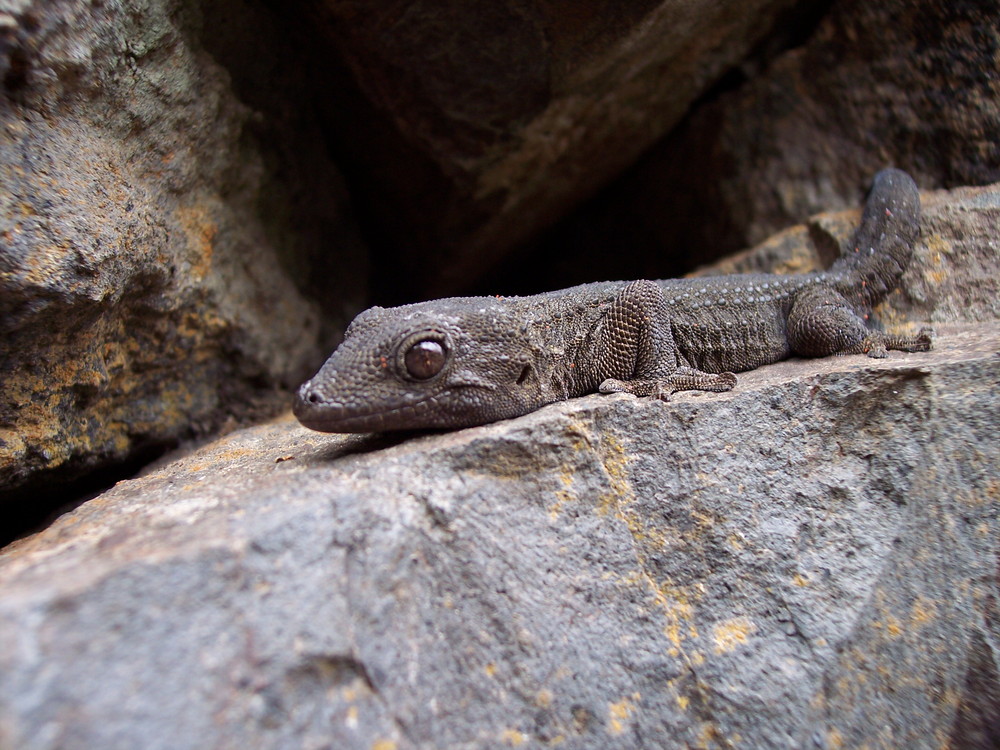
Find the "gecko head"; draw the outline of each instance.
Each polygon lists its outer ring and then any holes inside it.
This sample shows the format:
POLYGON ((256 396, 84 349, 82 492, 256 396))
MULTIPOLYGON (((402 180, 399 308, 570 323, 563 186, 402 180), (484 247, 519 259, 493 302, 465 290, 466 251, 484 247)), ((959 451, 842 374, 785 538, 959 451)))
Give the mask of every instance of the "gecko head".
POLYGON ((305 427, 324 432, 362 432, 470 426, 515 416, 530 410, 524 374, 531 360, 525 339, 507 300, 485 297, 444 299, 393 308, 372 308, 361 313, 347 329, 344 340, 312 379, 303 384, 298 392, 293 413, 305 427))

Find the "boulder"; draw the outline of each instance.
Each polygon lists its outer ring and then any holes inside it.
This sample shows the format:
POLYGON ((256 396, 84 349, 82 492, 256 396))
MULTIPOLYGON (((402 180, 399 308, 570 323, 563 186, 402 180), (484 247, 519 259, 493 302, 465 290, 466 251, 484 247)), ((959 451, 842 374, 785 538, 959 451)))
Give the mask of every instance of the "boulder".
POLYGON ((238 24, 214 23, 224 10, 214 5, 206 19, 195 4, 177 1, 100 3, 26 1, 0 4, 0 506, 36 501, 39 488, 141 455, 145 449, 214 430, 226 423, 272 415, 288 389, 309 372, 364 296, 363 255, 341 177, 310 132, 319 126, 307 114, 288 112, 285 98, 304 87, 288 71, 300 57, 286 41, 261 42, 256 53, 279 60, 257 78, 255 97, 238 98, 228 72, 207 52, 203 32, 220 54, 240 41, 267 39, 268 16, 245 10, 238 24), (307 295, 306 272, 324 275, 325 303, 307 295))
POLYGON ((354 90, 351 107, 340 107, 328 120, 337 137, 372 239, 387 269, 376 281, 383 293, 411 302, 415 287, 429 297, 456 293, 519 243, 556 220, 631 163, 679 122, 694 101, 767 36, 793 6, 823 6, 817 2, 796 3, 789 0, 752 0, 705 3, 646 0, 626 4, 589 0, 566 3, 508 0, 471 5, 460 0, 400 3, 393 0, 305 1, 316 21, 307 32, 329 41, 331 61, 342 61, 349 71, 339 91, 354 90))
POLYGON ((999 700, 997 456, 1000 325, 940 326, 934 351, 873 360, 860 356, 788 361, 743 374, 732 393, 678 393, 671 403, 599 394, 556 404, 518 419, 446 434, 384 438, 311 434, 286 417, 227 436, 130 479, 0 554, 0 746, 26 748, 334 747, 338 748, 649 747, 969 747, 970 737, 996 741, 999 700))
POLYGON ((891 165, 908 171, 925 190, 1000 182, 1000 101, 998 1, 943 3, 927 0, 838 0, 815 18, 815 27, 781 48, 765 43, 696 104, 678 127, 641 157, 635 166, 559 224, 535 250, 534 267, 543 274, 550 264, 563 271, 614 265, 616 276, 673 276, 756 244, 817 212, 857 206, 875 171, 891 165), (608 257, 607 247, 628 247, 630 252, 608 257))

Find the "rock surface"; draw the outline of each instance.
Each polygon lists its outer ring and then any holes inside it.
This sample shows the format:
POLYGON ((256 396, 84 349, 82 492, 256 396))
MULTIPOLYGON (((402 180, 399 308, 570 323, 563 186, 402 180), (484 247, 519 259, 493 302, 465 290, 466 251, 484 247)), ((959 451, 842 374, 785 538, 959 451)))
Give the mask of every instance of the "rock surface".
POLYGON ((221 3, 205 19, 195 4, 177 1, 95 3, 6 0, 0 3, 0 507, 7 491, 32 483, 27 498, 47 482, 125 460, 148 444, 162 444, 266 411, 313 366, 352 306, 360 305, 364 287, 359 246, 338 173, 323 153, 288 147, 317 126, 304 114, 290 113, 284 98, 302 89, 277 62, 257 78, 252 107, 233 93, 231 76, 208 53, 200 35, 208 24, 214 51, 256 35, 257 54, 292 64, 295 52, 265 41, 266 19, 244 8, 238 24, 226 24, 221 3), (295 262, 322 273, 331 263, 317 258, 317 249, 335 253, 339 272, 326 276, 327 308, 305 297, 295 262))
POLYGON ((547 747, 967 747, 969 737, 995 738, 998 703, 998 472, 1000 325, 941 326, 935 351, 874 361, 860 356, 784 362, 742 375, 735 391, 724 394, 678 394, 672 403, 596 395, 558 404, 518 419, 452 433, 394 440, 309 433, 286 418, 228 436, 119 485, 0 555, 0 746, 36 749, 248 747, 426 748, 547 747))
MULTIPOLYGON (((889 327, 904 325, 909 321, 941 322, 1000 320, 1000 183, 991 185, 921 193, 921 236, 915 247, 913 257, 898 286, 876 310, 876 317, 889 327)), ((712 264, 694 275, 745 273, 803 273, 828 268, 840 253, 847 251, 860 217, 860 210, 824 213, 780 233, 757 246, 712 264)))
POLYGON ((755 244, 817 212, 857 206, 876 169, 890 165, 907 170, 924 190, 1000 182, 1000 61, 1000 0, 977 0, 943 3, 932 0, 837 0, 799 44, 771 58, 745 60, 712 95, 706 96, 676 130, 656 145, 620 179, 582 206, 546 239, 572 256, 574 266, 590 268, 599 263, 623 263, 621 276, 674 275, 755 244), (608 246, 631 248, 627 259, 606 258, 608 246), (629 258, 659 265, 642 273, 627 267, 629 258))
POLYGON ((531 0, 505 0, 473 5, 457 0, 427 2, 306 0, 350 70, 361 101, 330 121, 345 144, 345 159, 360 178, 355 182, 386 257, 385 266, 400 271, 378 280, 398 296, 418 287, 429 297, 452 294, 516 244, 553 221, 632 162, 679 121, 692 102, 771 31, 777 19, 793 5, 823 5, 782 0, 728 0, 713 3, 646 0, 625 4, 594 0, 560 3, 531 0))

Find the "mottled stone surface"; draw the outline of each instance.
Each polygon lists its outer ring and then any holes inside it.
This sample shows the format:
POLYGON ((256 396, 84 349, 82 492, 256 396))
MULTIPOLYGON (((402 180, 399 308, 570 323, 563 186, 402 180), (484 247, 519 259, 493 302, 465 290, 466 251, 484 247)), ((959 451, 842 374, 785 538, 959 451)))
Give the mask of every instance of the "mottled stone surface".
POLYGON ((393 441, 309 433, 287 418, 229 436, 123 483, 0 555, 0 746, 24 748, 340 747, 344 748, 643 747, 936 747, 978 731, 997 713, 998 470, 1000 325, 941 326, 936 350, 877 361, 858 356, 784 362, 742 375, 736 390, 725 394, 680 394, 669 404, 620 396, 588 396, 491 426, 393 441))
POLYGON ((726 216, 725 222, 700 229, 708 241, 699 244, 723 252, 754 244, 808 214, 840 205, 852 206, 858 187, 867 185, 873 167, 896 166, 909 172, 922 188, 944 188, 1000 182, 1000 142, 992 135, 1000 130, 1000 1, 966 0, 950 3, 904 0, 876 3, 859 0, 836 1, 805 46, 792 50, 731 94, 724 95, 689 121, 663 153, 664 163, 672 166, 659 179, 680 189, 691 188, 688 205, 702 215, 726 216), (711 149, 713 166, 695 186, 683 177, 692 174, 695 162, 680 160, 681 154, 698 154, 703 146, 711 149))
POLYGON ((416 286, 432 297, 455 292, 522 240, 553 221, 633 161, 680 120, 693 101, 770 32, 792 0, 702 2, 646 0, 624 4, 595 0, 564 2, 505 0, 471 5, 460 0, 403 2, 396 0, 304 0, 347 65, 364 105, 352 107, 334 125, 345 145, 345 157, 358 177, 355 185, 392 275, 377 280, 388 293, 405 297, 416 286))
POLYGON ((206 49, 205 34, 216 53, 237 42, 256 40, 255 53, 291 62, 295 54, 266 36, 268 18, 238 2, 214 5, 207 17, 188 2, 38 2, 3 0, 0 11, 0 506, 6 491, 32 484, 26 502, 45 483, 125 460, 149 444, 163 444, 274 409, 286 390, 309 372, 351 305, 360 305, 364 286, 358 239, 343 205, 347 195, 327 156, 302 144, 311 122, 282 103, 280 115, 274 111, 276 91, 289 97, 306 84, 291 82, 277 61, 259 78, 252 106, 233 93, 231 77, 206 49), (306 297, 303 266, 313 256, 316 275, 329 265, 317 257, 319 251, 336 254, 338 272, 326 278, 326 307, 306 297), (225 24, 227 7, 240 24, 225 24), (297 133, 298 151, 288 148, 297 133))
MULTIPOLYGON (((982 187, 961 188, 949 191, 926 191, 921 194, 921 234, 909 267, 903 275, 898 286, 876 310, 876 316, 890 327, 916 321, 941 322, 1000 320, 1000 187, 999 183, 982 187)), ((784 273, 803 273, 827 268, 840 253, 852 250, 848 246, 860 217, 860 210, 823 213, 776 235, 757 246, 707 267, 694 275, 767 272, 784 273)))
POLYGON ((571 258, 560 270, 618 264, 618 275, 673 275, 753 245, 817 212, 857 206, 877 169, 890 166, 906 169, 925 190, 1000 182, 1000 52, 1000 1, 976 0, 942 3, 931 0, 837 0, 799 42, 781 53, 748 58, 727 76, 725 84, 703 99, 678 128, 649 151, 626 175, 580 208, 546 240, 571 258), (608 246, 629 249, 608 259, 608 246))

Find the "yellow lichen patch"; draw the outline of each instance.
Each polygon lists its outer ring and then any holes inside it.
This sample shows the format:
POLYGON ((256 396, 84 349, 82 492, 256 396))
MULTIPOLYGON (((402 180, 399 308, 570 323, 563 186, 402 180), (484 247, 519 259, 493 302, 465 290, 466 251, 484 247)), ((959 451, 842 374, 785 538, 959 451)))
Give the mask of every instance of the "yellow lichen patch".
POLYGON ((938 234, 933 234, 921 239, 928 250, 923 256, 918 267, 922 268, 924 278, 933 285, 941 286, 949 277, 948 269, 944 267, 944 257, 951 253, 951 245, 938 234))
POLYGON ((827 747, 836 749, 844 746, 843 737, 837 729, 832 728, 827 731, 827 747))
POLYGON ((494 677, 497 672, 497 667, 495 663, 491 662, 484 666, 484 671, 488 677, 494 677))
POLYGON ((610 512, 616 504, 626 504, 634 501, 634 492, 627 475, 628 456, 624 448, 616 438, 610 435, 605 435, 602 445, 607 449, 601 454, 602 465, 608 478, 611 488, 611 492, 602 494, 599 500, 598 513, 604 513, 610 512))
POLYGON ((525 743, 528 738, 520 731, 512 729, 506 729, 501 735, 501 741, 507 745, 513 747, 517 747, 525 743))
POLYGON ((884 627, 887 635, 894 638, 899 637, 903 631, 899 621, 891 615, 888 615, 885 619, 884 627))
MULTIPOLYGON (((972 491, 957 493, 955 498, 968 507, 978 508, 996 505, 1000 500, 1000 479, 992 479, 987 482, 983 493, 972 491)), ((966 450, 963 454, 967 459, 972 450, 966 450)), ((975 456, 981 460, 976 462, 982 464, 981 455, 975 456)))
POLYGON ((613 493, 602 493, 597 497, 596 508, 596 513, 600 516, 605 516, 612 515, 616 508, 617 503, 617 499, 613 493))
POLYGON ((542 708, 547 708, 551 707, 553 700, 553 695, 551 691, 547 689, 542 689, 537 694, 535 700, 536 705, 542 708))
POLYGON ((556 500, 548 509, 549 517, 552 522, 558 521, 559 516, 564 506, 575 499, 572 493, 568 490, 558 490, 555 492, 556 500))
POLYGON ((703 722, 700 727, 696 741, 695 748, 725 747, 732 745, 721 734, 716 726, 709 722, 703 722))
POLYGON ((610 491, 601 493, 598 497, 596 511, 600 515, 614 515, 626 522, 622 507, 634 501, 634 492, 628 479, 626 468, 627 468, 628 458, 623 447, 613 436, 606 436, 604 442, 607 450, 600 456, 604 470, 610 485, 610 491))
POLYGON ((611 733, 616 735, 621 734, 626 731, 628 719, 633 715, 636 709, 635 702, 639 700, 641 696, 637 691, 630 697, 626 697, 616 703, 609 704, 608 711, 608 728, 611 733))
POLYGON ((910 620, 911 627, 920 627, 936 619, 937 615, 937 608, 935 602, 927 598, 918 595, 912 606, 910 620))
POLYGON ((792 583, 797 586, 803 587, 808 586, 810 582, 809 582, 808 578, 796 572, 792 579, 792 583))
POLYGON ((376 740, 372 745, 370 750, 397 750, 397 744, 394 740, 383 739, 381 740, 376 740))
POLYGON ((749 635, 756 631, 756 626, 746 618, 738 617, 716 624, 713 628, 713 636, 716 654, 722 654, 730 652, 746 642, 749 635))
POLYGON ((715 521, 714 517, 710 515, 697 510, 692 509, 690 512, 690 517, 700 526, 705 529, 709 529, 715 525, 715 521))
POLYGON ((682 695, 678 695, 676 699, 679 707, 682 711, 686 711, 690 703, 690 699, 686 696, 682 695))
MULTIPOLYGON (((610 491, 600 494, 595 510, 598 515, 614 517, 625 524, 634 543, 638 567, 622 579, 627 585, 639 585, 650 593, 654 605, 664 612, 666 623, 662 631, 674 646, 667 652, 673 657, 682 657, 681 644, 687 638, 698 638, 698 633, 693 623, 694 611, 689 601, 689 592, 673 586, 668 582, 659 580, 651 573, 647 560, 650 551, 666 549, 670 544, 670 530, 648 525, 650 521, 630 507, 636 498, 627 474, 628 455, 619 441, 612 436, 605 436, 603 443, 606 449, 602 462, 610 484, 610 491)), ((710 525, 714 520, 706 516, 702 521, 710 525)))
POLYGON ((210 218, 209 211, 202 206, 189 206, 178 210, 178 219, 186 234, 192 275, 199 280, 203 279, 211 269, 212 259, 214 251, 214 241, 218 230, 214 222, 210 218))
POLYGON ((665 583, 657 585, 647 575, 647 579, 653 591, 654 599, 666 616, 667 623, 663 631, 674 647, 671 651, 671 655, 679 656, 681 643, 687 637, 697 638, 698 635, 693 623, 694 611, 686 591, 676 587, 672 587, 665 583))

